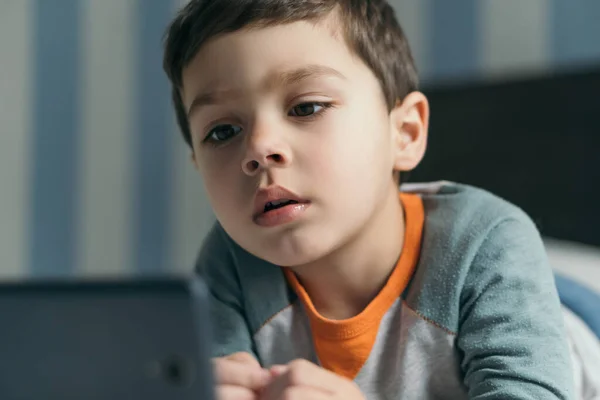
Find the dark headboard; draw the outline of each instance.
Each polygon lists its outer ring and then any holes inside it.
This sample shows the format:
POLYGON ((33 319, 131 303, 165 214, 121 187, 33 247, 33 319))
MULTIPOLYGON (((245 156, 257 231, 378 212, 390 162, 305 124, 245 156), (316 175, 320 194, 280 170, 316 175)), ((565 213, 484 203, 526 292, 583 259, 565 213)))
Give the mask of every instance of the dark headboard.
POLYGON ((562 239, 577 241, 600 246, 600 69, 594 71, 534 79, 492 84, 431 88, 424 90, 431 102, 432 112, 429 148, 423 163, 410 175, 410 181, 450 180, 483 187, 520 206, 533 218, 544 235, 562 239))

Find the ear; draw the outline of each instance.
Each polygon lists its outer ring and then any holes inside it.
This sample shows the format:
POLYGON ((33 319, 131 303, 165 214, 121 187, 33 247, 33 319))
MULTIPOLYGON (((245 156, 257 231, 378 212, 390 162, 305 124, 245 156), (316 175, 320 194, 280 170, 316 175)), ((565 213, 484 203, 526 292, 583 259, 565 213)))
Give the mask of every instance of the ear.
POLYGON ((390 113, 392 136, 393 165, 394 171, 400 172, 413 170, 420 162, 424 156, 427 145, 430 109, 428 100, 424 94, 420 92, 413 92, 406 96, 402 102, 398 102, 394 109, 390 113))

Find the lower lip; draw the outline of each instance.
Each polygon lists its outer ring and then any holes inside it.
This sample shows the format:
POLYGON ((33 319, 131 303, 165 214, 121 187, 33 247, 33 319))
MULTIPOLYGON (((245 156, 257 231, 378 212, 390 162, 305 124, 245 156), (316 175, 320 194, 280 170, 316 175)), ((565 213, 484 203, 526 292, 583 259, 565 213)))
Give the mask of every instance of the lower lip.
POLYGON ((299 219, 310 205, 309 203, 300 203, 296 204, 292 204, 257 215, 254 219, 254 222, 258 225, 264 227, 273 227, 289 223, 299 219))

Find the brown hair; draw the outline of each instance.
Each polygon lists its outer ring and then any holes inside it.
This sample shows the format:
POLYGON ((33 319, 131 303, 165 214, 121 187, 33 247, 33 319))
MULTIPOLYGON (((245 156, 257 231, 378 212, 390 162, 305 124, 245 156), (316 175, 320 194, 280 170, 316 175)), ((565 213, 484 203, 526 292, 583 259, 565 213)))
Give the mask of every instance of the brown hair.
POLYGON ((183 70, 193 59, 203 44, 210 39, 220 34, 232 32, 249 27, 263 27, 302 21, 317 21, 324 18, 335 10, 338 11, 345 39, 351 50, 363 60, 379 80, 388 106, 390 110, 409 93, 418 89, 418 79, 416 70, 407 40, 397 20, 393 9, 386 0, 191 0, 178 14, 169 26, 166 34, 163 67, 172 84, 172 97, 179 127, 188 145, 192 146, 191 137, 185 108, 180 94, 183 70))

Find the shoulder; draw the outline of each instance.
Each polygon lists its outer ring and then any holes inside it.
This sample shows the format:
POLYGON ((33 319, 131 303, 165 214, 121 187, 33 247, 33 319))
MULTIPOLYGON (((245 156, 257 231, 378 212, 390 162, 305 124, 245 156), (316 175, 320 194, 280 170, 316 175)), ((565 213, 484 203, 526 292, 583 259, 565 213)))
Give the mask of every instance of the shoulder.
POLYGON ((524 273, 523 279, 527 279, 526 274, 547 274, 548 267, 540 235, 534 224, 525 212, 516 206, 485 190, 466 185, 444 182, 439 183, 402 187, 407 191, 418 193, 422 198, 425 211, 425 218, 420 259, 411 284, 405 294, 405 299, 410 307, 451 331, 457 331, 461 305, 464 301, 465 293, 472 290, 473 285, 484 287, 486 281, 515 275, 515 269, 528 267, 516 273, 524 273))
POLYGON ((520 221, 524 223, 531 223, 530 219, 523 210, 511 203, 483 189, 461 184, 449 182, 435 182, 437 183, 404 185, 401 190, 419 194, 423 201, 426 217, 426 227, 448 234, 454 234, 484 232, 499 223, 507 219, 520 221))
POLYGON ((451 259, 457 267, 467 268, 469 263, 482 248, 499 247, 509 247, 515 241, 513 237, 518 237, 519 241, 536 243, 540 242, 539 232, 530 217, 521 208, 485 190, 471 186, 445 182, 436 183, 406 188, 420 195, 423 202, 425 217, 421 257, 433 264, 440 264, 440 261, 451 259))
POLYGON ((261 259, 251 254, 239 246, 227 233, 219 223, 216 222, 204 240, 196 262, 196 272, 203 278, 213 297, 218 300, 227 299, 228 303, 240 310, 247 320, 251 331, 255 332, 263 325, 265 321, 280 310, 288 306, 293 299, 293 293, 289 288, 280 268, 261 259))

